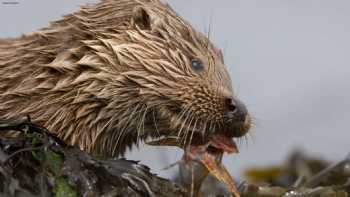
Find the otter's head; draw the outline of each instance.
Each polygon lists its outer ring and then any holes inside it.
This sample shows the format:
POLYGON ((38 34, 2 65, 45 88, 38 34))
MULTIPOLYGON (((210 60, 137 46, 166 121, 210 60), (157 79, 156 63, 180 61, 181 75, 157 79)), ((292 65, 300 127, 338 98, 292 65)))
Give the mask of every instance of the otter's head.
MULTIPOLYGON (((100 154, 113 155, 124 152, 125 148, 141 139, 164 136, 178 136, 182 144, 201 144, 206 143, 218 135, 225 145, 232 146, 232 137, 240 137, 246 134, 250 127, 251 119, 244 104, 236 97, 232 88, 230 77, 226 69, 221 51, 212 44, 207 37, 197 31, 188 23, 181 18, 168 6, 157 0, 105 0, 98 4, 85 7, 77 13, 66 16, 64 20, 54 23, 50 30, 45 29, 40 32, 47 39, 59 35, 63 43, 59 53, 47 67, 63 73, 57 81, 54 89, 58 95, 51 96, 61 107, 51 110, 50 121, 46 121, 51 130, 61 130, 59 136, 71 144, 79 146, 83 149, 100 154), (68 129, 62 123, 72 121, 72 125, 68 129), (66 103, 71 99, 69 104, 62 106, 63 99, 66 103), (69 110, 73 112, 67 116, 69 110), (55 118, 56 113, 61 116, 55 118)), ((43 113, 48 113, 43 106, 43 113)))
POLYGON ((126 30, 121 33, 125 34, 122 38, 117 35, 108 41, 115 54, 115 62, 122 70, 119 75, 121 86, 126 89, 123 95, 116 95, 116 100, 124 99, 134 104, 128 111, 132 114, 135 109, 141 114, 140 120, 142 125, 135 121, 136 130, 140 136, 146 134, 156 137, 160 135, 174 135, 179 137, 184 144, 191 143, 201 144, 207 142, 214 135, 219 134, 229 141, 225 145, 230 144, 232 137, 241 137, 247 133, 251 123, 251 119, 245 106, 235 95, 231 85, 231 79, 225 67, 223 56, 220 50, 213 45, 208 38, 196 30, 188 23, 181 18, 168 6, 156 1, 142 2, 133 8, 130 23, 125 26, 126 30))

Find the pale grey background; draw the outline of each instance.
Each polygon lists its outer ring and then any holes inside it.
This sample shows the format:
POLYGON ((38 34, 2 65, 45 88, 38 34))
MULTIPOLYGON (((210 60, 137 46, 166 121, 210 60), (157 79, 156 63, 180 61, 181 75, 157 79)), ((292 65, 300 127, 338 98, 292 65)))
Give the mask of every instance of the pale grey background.
MULTIPOLYGON (((350 1, 345 0, 189 0, 168 0, 174 9, 201 31, 206 31, 211 23, 211 38, 220 47, 224 49, 226 63, 230 70, 237 93, 248 106, 255 119, 256 126, 252 129, 248 142, 240 144, 240 154, 226 157, 225 162, 233 174, 238 175, 245 167, 278 163, 286 158, 287 153, 296 148, 303 149, 310 153, 337 160, 345 156, 349 150, 350 144, 349 139, 350 91, 350 55, 350 1)), ((0 4, 0 37, 17 36, 47 25, 50 20, 59 19, 61 15, 77 9, 80 4, 94 1, 80 0, 18 0, 19 4, 13 5, 0 4)), ((169 177, 169 172, 160 169, 180 159, 182 152, 171 148, 160 151, 156 148, 148 147, 142 147, 140 151, 135 151, 127 155, 128 158, 140 160, 144 163, 152 166, 153 171, 169 177)))

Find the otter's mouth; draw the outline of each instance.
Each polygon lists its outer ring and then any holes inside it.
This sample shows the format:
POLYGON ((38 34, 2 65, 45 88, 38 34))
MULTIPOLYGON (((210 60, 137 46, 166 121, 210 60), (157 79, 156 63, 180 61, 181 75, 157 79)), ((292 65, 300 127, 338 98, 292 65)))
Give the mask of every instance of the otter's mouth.
POLYGON ((210 138, 208 149, 207 147, 208 152, 215 154, 216 153, 238 153, 238 150, 236 144, 233 139, 223 135, 219 134, 215 134, 210 138))
POLYGON ((184 160, 196 160, 200 159, 203 154, 207 154, 211 155, 215 157, 221 157, 225 153, 229 154, 238 153, 238 149, 233 137, 232 138, 219 133, 212 135, 207 141, 206 143, 199 143, 194 141, 190 144, 186 144, 184 147, 177 136, 169 136, 146 142, 148 145, 157 146, 174 146, 182 148, 184 151, 184 160))
POLYGON ((213 134, 209 139, 207 143, 203 144, 189 144, 184 147, 184 159, 187 161, 201 161, 205 155, 209 155, 213 157, 219 163, 221 163, 221 159, 224 153, 230 154, 234 153, 238 153, 238 149, 236 144, 233 138, 228 137, 222 134, 213 134))

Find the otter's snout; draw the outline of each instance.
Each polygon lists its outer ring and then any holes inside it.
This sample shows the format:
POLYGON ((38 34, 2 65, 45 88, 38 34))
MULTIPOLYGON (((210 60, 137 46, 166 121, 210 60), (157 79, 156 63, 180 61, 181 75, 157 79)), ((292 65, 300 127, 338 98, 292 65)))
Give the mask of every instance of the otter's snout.
POLYGON ((229 135, 234 137, 238 137, 242 136, 247 133, 250 127, 250 121, 251 123, 250 117, 248 113, 248 111, 245 105, 238 99, 230 97, 226 97, 224 103, 225 101, 224 107, 225 105, 225 117, 226 123, 229 129, 229 135))
POLYGON ((244 121, 248 113, 246 106, 239 100, 237 99, 230 98, 226 98, 225 101, 225 107, 226 117, 229 119, 236 121, 244 121))

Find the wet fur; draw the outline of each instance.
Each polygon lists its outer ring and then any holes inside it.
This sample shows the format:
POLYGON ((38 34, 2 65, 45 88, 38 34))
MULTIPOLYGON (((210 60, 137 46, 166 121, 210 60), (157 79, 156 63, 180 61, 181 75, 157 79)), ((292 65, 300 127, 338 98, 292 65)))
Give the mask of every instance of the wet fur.
POLYGON ((191 25, 178 16, 170 7, 156 0, 104 0, 97 4, 85 6, 75 13, 67 15, 61 20, 54 22, 48 27, 15 39, 0 40, 0 119, 19 118, 29 115, 33 121, 44 126, 66 142, 93 153, 111 156, 124 153, 126 148, 146 138, 173 133, 177 135, 192 135, 194 128, 208 133, 223 122, 223 96, 232 95, 231 80, 225 68, 221 52, 211 44, 205 36, 193 29, 191 25), (191 68, 190 61, 192 57, 201 58, 206 68, 198 74, 191 68))

